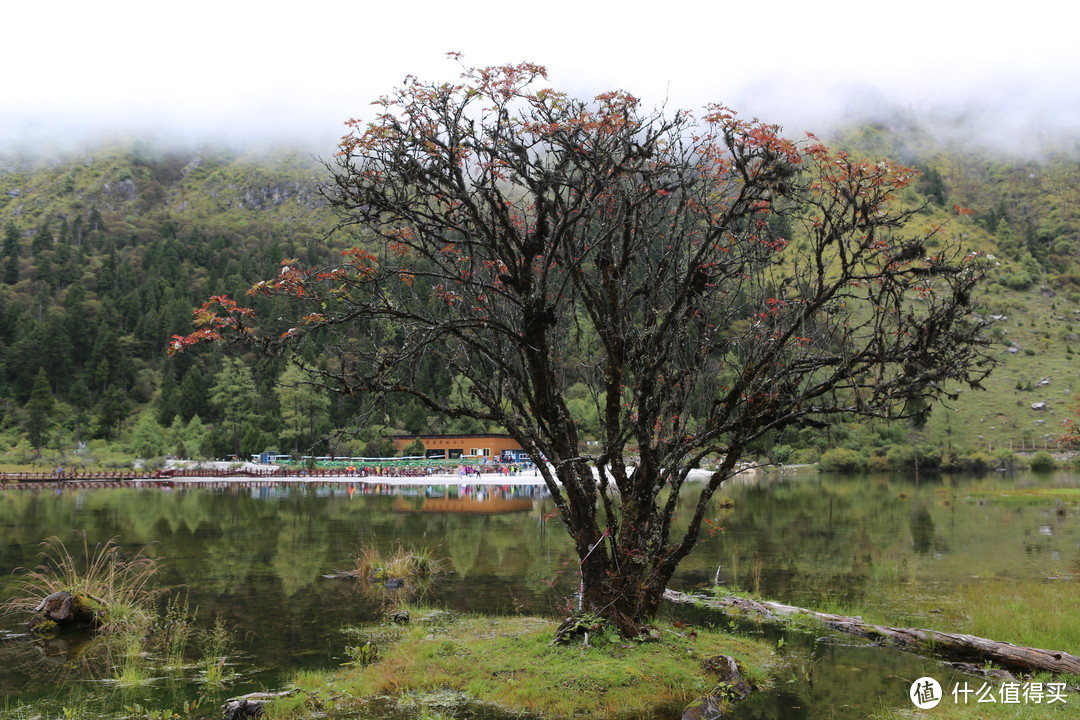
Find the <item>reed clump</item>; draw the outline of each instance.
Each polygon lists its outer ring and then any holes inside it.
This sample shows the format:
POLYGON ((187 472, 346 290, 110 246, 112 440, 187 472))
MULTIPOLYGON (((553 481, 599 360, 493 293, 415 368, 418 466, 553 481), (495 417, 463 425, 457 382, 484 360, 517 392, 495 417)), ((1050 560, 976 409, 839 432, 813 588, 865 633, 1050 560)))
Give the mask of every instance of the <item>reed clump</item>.
POLYGON ((366 545, 359 548, 354 556, 354 567, 348 574, 374 582, 430 580, 446 572, 446 561, 430 549, 406 545, 399 540, 389 552, 384 552, 374 545, 366 545))
POLYGON ((49 596, 63 592, 70 593, 74 603, 84 605, 95 619, 94 626, 104 632, 150 627, 156 619, 155 600, 162 591, 152 587, 152 582, 161 570, 161 560, 146 554, 146 548, 132 555, 127 555, 114 539, 91 546, 83 533, 82 551, 78 556, 70 551, 62 539, 53 536, 42 542, 39 564, 34 568, 16 570, 15 595, 2 606, 3 614, 33 614, 49 596))

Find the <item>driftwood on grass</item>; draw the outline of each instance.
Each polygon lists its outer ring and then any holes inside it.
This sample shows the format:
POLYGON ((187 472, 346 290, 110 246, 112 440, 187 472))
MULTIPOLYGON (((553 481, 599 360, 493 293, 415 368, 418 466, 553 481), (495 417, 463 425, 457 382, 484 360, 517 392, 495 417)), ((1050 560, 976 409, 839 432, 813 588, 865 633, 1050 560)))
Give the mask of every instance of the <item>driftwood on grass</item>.
POLYGON ((278 692, 256 692, 229 699, 222 705, 222 712, 224 720, 250 720, 261 717, 265 714, 264 705, 274 699, 291 695, 296 691, 289 690, 278 692))
POLYGON ((810 617, 833 629, 863 637, 907 651, 917 652, 958 661, 980 663, 991 662, 1006 669, 1024 672, 1049 671, 1047 672, 1080 674, 1080 658, 1065 652, 1026 647, 965 634, 950 633, 918 628, 897 628, 869 623, 856 616, 847 616, 825 613, 769 601, 759 601, 733 596, 713 598, 667 590, 664 595, 667 600, 678 603, 701 605, 737 615, 756 617, 769 621, 781 621, 798 614, 810 617))

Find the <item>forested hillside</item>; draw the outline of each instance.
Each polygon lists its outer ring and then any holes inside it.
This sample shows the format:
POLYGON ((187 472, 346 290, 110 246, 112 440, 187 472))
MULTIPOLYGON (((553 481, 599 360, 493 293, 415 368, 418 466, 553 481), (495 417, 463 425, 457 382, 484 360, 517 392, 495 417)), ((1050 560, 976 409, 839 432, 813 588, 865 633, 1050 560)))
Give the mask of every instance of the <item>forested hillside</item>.
MULTIPOLYGON (((330 224, 317 188, 323 167, 307 154, 283 151, 271 156, 246 156, 214 151, 179 152, 131 144, 47 159, 9 155, 0 160, 0 206, 4 236, 0 269, 0 394, 5 404, 4 422, 10 444, 21 445, 16 459, 25 459, 28 447, 68 448, 93 438, 130 441, 136 417, 153 418, 165 426, 194 419, 220 424, 224 400, 213 401, 214 377, 228 366, 211 354, 167 360, 163 351, 168 336, 190 327, 192 308, 213 294, 239 295, 282 258, 299 257, 313 263, 327 251, 321 241, 330 224)), ((264 383, 249 403, 271 419, 266 426, 272 445, 279 427, 264 383)), ((224 454, 237 448, 204 440, 221 434, 198 433, 185 454, 224 454)), ((117 448, 136 451, 129 442, 117 448)), ((160 455, 178 448, 159 448, 160 455)))
MULTIPOLYGON (((304 151, 241 154, 217 150, 172 150, 136 143, 48 157, 0 151, 0 400, 4 408, 0 438, 0 461, 61 464, 126 462, 132 457, 245 455, 267 449, 338 454, 384 450, 386 432, 483 430, 472 424, 427 417, 414 403, 388 402, 373 426, 355 427, 355 401, 327 396, 295 384, 282 362, 265 364, 232 348, 165 357, 169 336, 189 332, 193 308, 212 295, 240 296, 256 281, 274 274, 282 258, 297 258, 309 265, 330 259, 350 238, 325 239, 334 222, 317 189, 326 168, 304 151), (359 429, 357 436, 325 440, 334 429, 359 429)), ((988 330, 1002 363, 983 393, 964 393, 951 410, 934 410, 924 428, 838 425, 829 433, 778 438, 760 452, 784 454, 795 448, 811 459, 828 447, 846 447, 883 466, 888 452, 923 445, 962 453, 1055 444, 1063 420, 1077 413, 1071 399, 1080 387, 1074 353, 1080 349, 1080 156, 1073 145, 1022 157, 946 144, 906 122, 851 127, 830 140, 855 154, 892 157, 921 169, 922 177, 905 202, 928 204, 920 219, 964 240, 970 250, 992 256, 995 265, 979 299, 996 319, 988 330), (954 204, 969 208, 972 214, 951 218, 954 204)), ((428 368, 432 389, 454 387, 444 368, 428 368)), ((264 299, 244 299, 268 317, 274 314, 264 299)), ((593 412, 584 398, 577 412, 593 412)))

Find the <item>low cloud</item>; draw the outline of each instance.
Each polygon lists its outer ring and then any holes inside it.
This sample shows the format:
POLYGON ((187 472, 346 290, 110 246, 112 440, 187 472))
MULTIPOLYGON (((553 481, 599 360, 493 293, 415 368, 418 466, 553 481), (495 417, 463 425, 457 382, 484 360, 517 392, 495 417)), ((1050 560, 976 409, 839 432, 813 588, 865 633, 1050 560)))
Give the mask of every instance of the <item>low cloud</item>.
POLYGON ((0 146, 25 148, 60 147, 101 137, 141 136, 181 144, 292 144, 324 155, 332 152, 348 118, 370 114, 370 102, 412 73, 424 79, 453 80, 460 71, 444 57, 448 50, 463 51, 466 64, 483 65, 531 61, 549 66, 553 86, 582 96, 623 88, 652 105, 697 109, 709 102, 722 102, 743 113, 781 124, 794 136, 807 129, 822 134, 839 125, 900 113, 928 119, 944 133, 962 123, 964 137, 1013 152, 1041 150, 1080 130, 1080 100, 1072 87, 1080 70, 1069 24, 1055 19, 1061 8, 1048 0, 1032 0, 1023 8, 968 11, 936 0, 913 0, 902 7, 841 0, 811 4, 780 0, 758 10, 693 0, 644 16, 572 0, 552 0, 540 8, 483 0, 418 8, 334 0, 285 9, 248 0, 225 3, 195 0, 183 5, 154 5, 134 0, 60 1, 53 3, 18 3, 4 13, 8 34, 0 47, 6 87, 0 99, 0 146))

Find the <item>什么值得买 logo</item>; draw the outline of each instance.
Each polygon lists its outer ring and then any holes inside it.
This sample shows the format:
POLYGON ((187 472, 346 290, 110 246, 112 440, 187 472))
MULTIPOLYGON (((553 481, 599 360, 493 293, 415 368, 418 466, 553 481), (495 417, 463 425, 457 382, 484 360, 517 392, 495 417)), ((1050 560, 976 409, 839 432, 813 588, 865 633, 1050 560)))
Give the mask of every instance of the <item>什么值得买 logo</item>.
POLYGON ((909 696, 913 704, 920 709, 930 709, 936 707, 940 702, 942 698, 942 689, 940 683, 934 679, 929 677, 921 677, 912 684, 909 690, 909 696))

